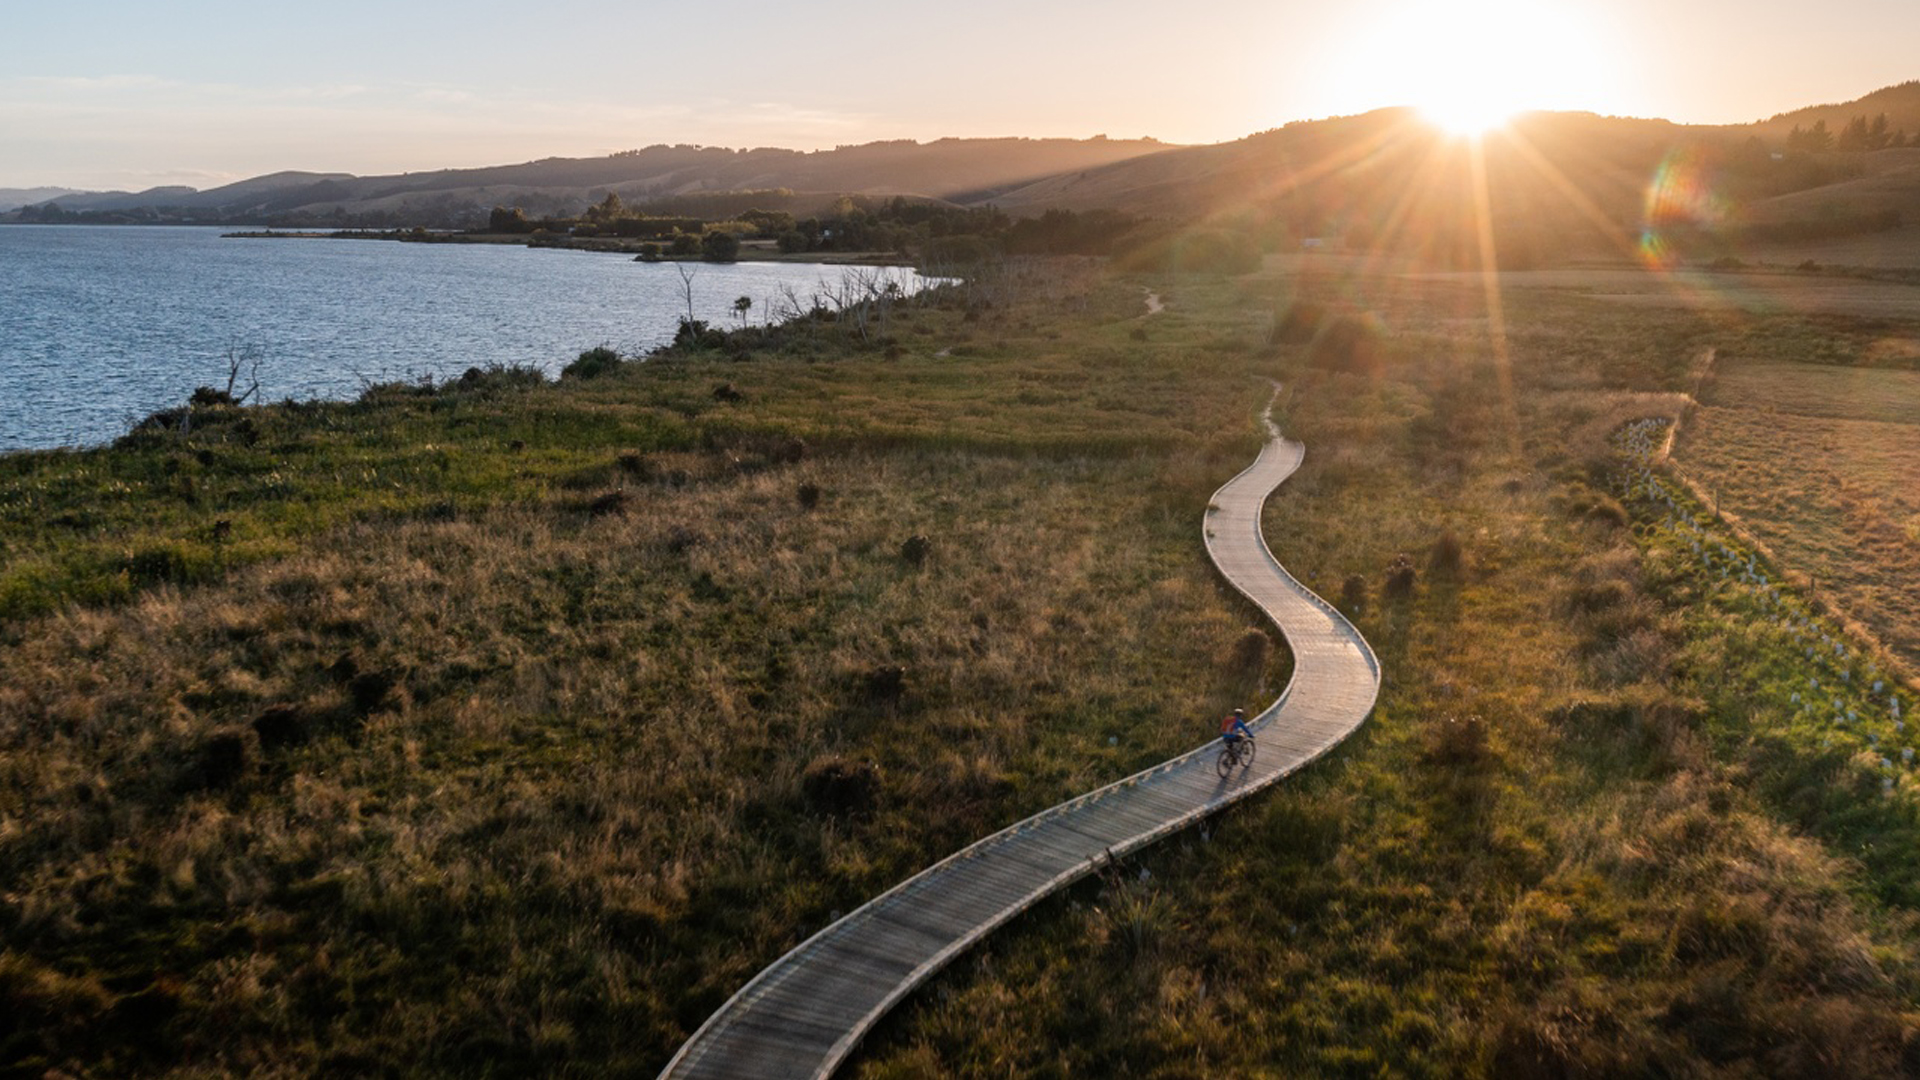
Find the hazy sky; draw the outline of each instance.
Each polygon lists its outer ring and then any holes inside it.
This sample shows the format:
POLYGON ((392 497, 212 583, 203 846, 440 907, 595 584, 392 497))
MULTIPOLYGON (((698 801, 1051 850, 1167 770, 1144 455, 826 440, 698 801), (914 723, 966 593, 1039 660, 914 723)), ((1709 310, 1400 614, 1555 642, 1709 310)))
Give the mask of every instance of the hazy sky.
POLYGON ((394 0, 289 5, 270 0, 91 0, 85 3, 8 3, 0 27, 0 185, 138 189, 165 183, 206 187, 282 168, 373 173, 599 154, 658 142, 810 149, 889 137, 1153 135, 1171 142, 1223 141, 1292 121, 1408 103, 1462 84, 1518 107, 1573 108, 1701 122, 1749 121, 1807 104, 1841 101, 1920 75, 1920 2, 1906 0, 1468 0, 1436 5, 1408 0, 1200 0, 1193 2, 978 0, 970 5, 824 0, 805 5, 739 0, 732 4, 472 0, 458 5, 394 0))

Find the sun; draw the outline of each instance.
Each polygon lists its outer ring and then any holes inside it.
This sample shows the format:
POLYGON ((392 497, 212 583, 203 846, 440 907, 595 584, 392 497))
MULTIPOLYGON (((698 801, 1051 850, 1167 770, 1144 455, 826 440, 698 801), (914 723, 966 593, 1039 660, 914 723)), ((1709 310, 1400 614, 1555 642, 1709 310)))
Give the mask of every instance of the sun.
POLYGON ((1598 109, 1615 97, 1609 78, 1608 36, 1592 14, 1571 3, 1464 0, 1442 4, 1412 0, 1387 0, 1355 11, 1360 24, 1354 28, 1333 76, 1339 96, 1363 108, 1412 104, 1434 125, 1456 135, 1480 135, 1503 124, 1516 113, 1534 109, 1598 109))
POLYGON ((1443 131, 1456 136, 1477 137, 1504 125, 1520 110, 1504 94, 1480 92, 1477 88, 1465 87, 1457 90, 1430 96, 1419 105, 1419 111, 1426 120, 1443 131))

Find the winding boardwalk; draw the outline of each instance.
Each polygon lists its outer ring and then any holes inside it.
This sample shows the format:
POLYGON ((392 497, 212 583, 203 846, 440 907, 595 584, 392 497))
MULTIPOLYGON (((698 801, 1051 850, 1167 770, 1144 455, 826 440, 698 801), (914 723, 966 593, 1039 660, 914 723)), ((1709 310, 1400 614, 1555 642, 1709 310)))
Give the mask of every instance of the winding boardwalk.
POLYGON ((1289 575, 1266 547, 1259 525, 1264 500, 1299 466, 1305 448, 1282 438, 1268 420, 1271 438, 1254 463, 1216 492, 1205 521, 1206 546, 1223 575, 1267 614, 1284 634, 1295 657, 1294 676, 1279 698, 1251 723, 1259 742, 1254 765, 1223 781, 1215 774, 1216 742, 1050 809, 979 841, 894 887, 805 941, 757 975, 706 1022, 671 1059, 662 1078, 823 1078, 830 1074, 885 1011, 968 947, 1042 898, 1100 866, 1102 861, 1148 844, 1272 783, 1319 757, 1357 729, 1372 709, 1379 687, 1379 666, 1368 644, 1345 618, 1289 575))

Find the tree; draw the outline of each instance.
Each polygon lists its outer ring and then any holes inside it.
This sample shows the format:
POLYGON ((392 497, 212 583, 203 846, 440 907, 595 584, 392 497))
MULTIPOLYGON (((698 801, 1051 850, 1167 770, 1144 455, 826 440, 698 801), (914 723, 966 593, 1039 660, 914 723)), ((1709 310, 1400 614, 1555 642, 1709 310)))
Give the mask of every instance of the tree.
POLYGON ((531 225, 527 220, 523 209, 518 207, 511 208, 495 206, 489 214, 489 231, 497 233, 523 233, 529 231, 531 225))
POLYGON ((1864 116, 1855 116, 1850 119, 1837 138, 1836 149, 1845 152, 1857 152, 1867 150, 1870 136, 1868 122, 1864 116))
POLYGON ((1790 151, 1818 152, 1830 149, 1833 143, 1833 137, 1824 120, 1818 120, 1808 129, 1803 129, 1796 125, 1788 134, 1786 144, 1790 151))
POLYGON ((626 215, 626 210, 617 193, 609 192, 601 203, 588 209, 585 216, 592 222, 611 222, 626 215))
POLYGON ((730 262, 737 258, 741 245, 739 239, 730 233, 715 230, 708 232, 701 244, 702 255, 707 261, 722 262, 730 262))
POLYGON ((743 295, 735 300, 732 307, 740 324, 744 329, 747 315, 751 308, 753 303, 750 297, 743 295))

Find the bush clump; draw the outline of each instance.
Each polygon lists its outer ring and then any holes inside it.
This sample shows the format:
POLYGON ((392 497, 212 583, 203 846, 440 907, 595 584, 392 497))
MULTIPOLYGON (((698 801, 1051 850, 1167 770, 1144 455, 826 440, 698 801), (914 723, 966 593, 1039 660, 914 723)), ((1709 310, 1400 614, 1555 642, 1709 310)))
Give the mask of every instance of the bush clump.
POLYGON ((1417 579, 1417 574, 1411 557, 1405 553, 1399 553, 1388 566, 1382 592, 1384 597, 1391 600, 1401 600, 1411 597, 1415 590, 1417 579))
POLYGON ((814 759, 805 769, 801 781, 802 792, 809 806, 816 812, 834 816, 858 816, 870 813, 876 805, 880 788, 879 770, 871 761, 851 761, 837 754, 814 759))
POLYGON ((1431 764, 1455 768, 1473 767, 1485 762, 1489 757, 1486 725, 1479 715, 1469 715, 1464 717, 1446 716, 1431 727, 1423 757, 1431 764))
POLYGON ((1341 606, 1350 614, 1357 615, 1364 612, 1368 595, 1365 577, 1358 574, 1352 574, 1347 576, 1343 582, 1341 592, 1341 606))
POLYGON ((1379 320, 1373 316, 1342 313, 1325 321, 1309 347, 1308 361, 1316 368, 1376 378, 1384 372, 1386 332, 1379 320))
POLYGON ((178 786, 182 792, 223 790, 236 784, 245 773, 251 758, 247 739, 241 729, 220 729, 210 733, 195 745, 179 777, 178 786))
POLYGON ((1461 574, 1465 567, 1464 547, 1460 538, 1452 528, 1445 528, 1430 548, 1428 561, 1429 571, 1437 576, 1456 577, 1461 574))
POLYGON ((899 553, 901 560, 915 567, 924 565, 931 554, 933 546, 930 538, 921 534, 915 534, 902 543, 899 553))
POLYGON ((586 508, 589 515, 597 518, 623 514, 627 509, 629 498, 624 489, 616 489, 604 493, 591 501, 586 508))
POLYGON ((617 351, 603 345, 581 352, 576 360, 566 365, 561 372, 562 379, 586 380, 600 377, 619 368, 623 362, 617 351))
POLYGON ((1272 656, 1273 644, 1268 635, 1258 628, 1250 627, 1234 642, 1227 665, 1229 673, 1235 677, 1251 679, 1258 678, 1265 670, 1272 656))
POLYGON ((1300 345, 1312 342, 1327 319, 1327 312, 1324 306, 1314 300, 1301 298, 1291 301, 1283 311, 1276 312, 1268 337, 1269 345, 1287 344, 1300 345))
POLYGON ((907 671, 903 665, 877 665, 862 676, 862 685, 865 696, 871 704, 890 704, 898 701, 905 695, 907 671))

